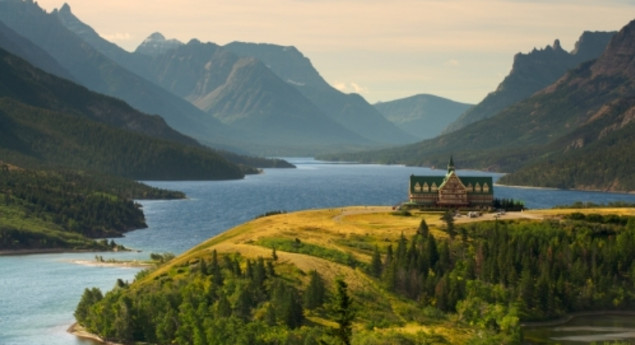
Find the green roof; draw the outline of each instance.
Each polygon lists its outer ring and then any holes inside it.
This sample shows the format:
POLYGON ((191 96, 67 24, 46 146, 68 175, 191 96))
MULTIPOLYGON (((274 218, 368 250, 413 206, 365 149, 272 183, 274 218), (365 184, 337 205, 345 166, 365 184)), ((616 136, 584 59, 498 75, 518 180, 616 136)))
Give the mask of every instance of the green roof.
MULTIPOLYGON (((483 194, 493 194, 493 181, 491 176, 459 176, 457 173, 457 176, 461 181, 463 185, 467 187, 471 186, 474 187, 478 185, 481 187, 487 183, 488 188, 484 191, 480 190, 473 191, 475 190, 468 189, 468 193, 483 194)), ((432 190, 423 192, 419 191, 415 191, 415 187, 418 182, 420 187, 426 184, 429 186, 435 185, 438 189, 444 182, 447 176, 420 176, 410 175, 410 193, 437 193, 437 190, 432 191, 432 190)))

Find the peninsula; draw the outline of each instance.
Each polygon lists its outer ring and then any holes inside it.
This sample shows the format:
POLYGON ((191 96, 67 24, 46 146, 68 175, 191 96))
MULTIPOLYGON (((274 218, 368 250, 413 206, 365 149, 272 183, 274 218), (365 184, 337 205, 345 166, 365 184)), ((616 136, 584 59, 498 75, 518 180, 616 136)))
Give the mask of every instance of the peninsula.
POLYGON ((156 269, 142 271, 133 283, 122 283, 104 295, 97 289, 87 289, 75 313, 79 323, 88 331, 115 342, 184 343, 230 344, 242 342, 269 344, 283 341, 290 344, 327 343, 348 339, 400 344, 423 343, 485 343, 516 344, 522 340, 521 322, 553 319, 571 312, 601 310, 622 310, 635 308, 635 296, 627 287, 632 286, 635 268, 631 246, 635 237, 635 208, 557 209, 489 214, 474 218, 461 214, 450 217, 443 211, 394 211, 389 207, 360 206, 267 215, 240 225, 204 242, 156 269))

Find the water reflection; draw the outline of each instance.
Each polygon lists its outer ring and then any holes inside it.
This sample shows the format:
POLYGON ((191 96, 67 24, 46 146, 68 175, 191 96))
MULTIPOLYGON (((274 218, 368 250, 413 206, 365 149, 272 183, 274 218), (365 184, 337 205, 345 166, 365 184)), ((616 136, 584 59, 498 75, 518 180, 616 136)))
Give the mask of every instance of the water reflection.
POLYGON ((590 344, 594 342, 623 341, 630 343, 635 343, 635 313, 623 315, 589 315, 576 317, 562 325, 545 327, 528 327, 524 329, 525 340, 525 344, 552 344, 571 345, 590 344))

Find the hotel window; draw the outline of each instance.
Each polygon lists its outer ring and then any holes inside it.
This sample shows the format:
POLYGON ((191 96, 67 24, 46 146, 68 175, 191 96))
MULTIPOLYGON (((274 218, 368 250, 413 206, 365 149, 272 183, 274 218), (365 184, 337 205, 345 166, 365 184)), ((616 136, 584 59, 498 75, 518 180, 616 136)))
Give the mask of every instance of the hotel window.
POLYGON ((429 186, 426 181, 425 183, 424 181, 423 187, 423 191, 425 192, 429 192, 430 190, 429 186))
POLYGON ((487 183, 484 183, 483 186, 483 192, 488 193, 489 191, 489 187, 487 183))
POLYGON ((438 191, 437 190, 437 187, 436 182, 433 182, 431 187, 431 191, 434 192, 438 191))
POLYGON ((475 191, 478 192, 482 192, 482 190, 480 184, 477 182, 475 186, 475 191))
POLYGON ((419 183, 417 182, 414 187, 415 192, 421 192, 421 187, 419 183))

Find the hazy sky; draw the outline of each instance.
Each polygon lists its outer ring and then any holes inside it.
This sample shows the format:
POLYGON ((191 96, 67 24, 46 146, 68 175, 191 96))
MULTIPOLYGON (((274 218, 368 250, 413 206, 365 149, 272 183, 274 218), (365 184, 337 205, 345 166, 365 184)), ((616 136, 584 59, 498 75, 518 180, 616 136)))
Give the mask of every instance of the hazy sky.
MULTIPOLYGON (((193 38, 222 45, 233 41, 262 42, 295 46, 310 60, 326 81, 345 92, 358 92, 370 102, 386 101, 423 93, 428 93, 463 102, 477 103, 496 87, 510 71, 514 55, 519 52, 527 53, 534 48, 541 49, 559 39, 563 48, 570 51, 583 31, 618 31, 635 17, 635 0, 483 0, 278 0, 274 1, 256 0, 215 1, 211 0, 113 0, 104 1, 66 0, 74 14, 97 31, 103 37, 132 52, 152 32, 161 32, 164 36, 186 42, 193 38)), ((64 0, 36 0, 48 12, 63 5, 64 0)))

